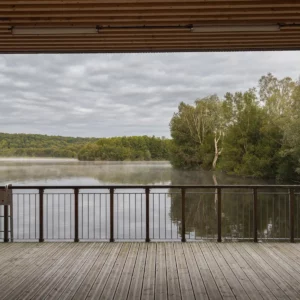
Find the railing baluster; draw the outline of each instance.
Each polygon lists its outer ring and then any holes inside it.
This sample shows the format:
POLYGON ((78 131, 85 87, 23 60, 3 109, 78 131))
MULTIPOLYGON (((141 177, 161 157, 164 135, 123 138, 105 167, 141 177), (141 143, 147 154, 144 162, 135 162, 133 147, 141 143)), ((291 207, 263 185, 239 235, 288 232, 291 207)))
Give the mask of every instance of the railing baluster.
POLYGON ((295 202, 295 196, 294 189, 289 189, 289 197, 290 215, 290 242, 292 243, 296 242, 294 240, 294 220, 295 202))
MULTIPOLYGON (((78 216, 79 218, 78 211, 78 204, 79 188, 75 188, 74 191, 74 224, 75 228, 74 229, 74 242, 79 242, 79 221, 78 216)), ((83 223, 83 220, 82 221, 83 223)))
POLYGON ((253 234, 254 242, 258 243, 258 228, 257 223, 258 219, 257 212, 257 189, 255 188, 253 188, 253 234))
POLYGON ((110 188, 110 242, 114 242, 115 241, 114 236, 114 189, 112 188, 110 188))
POLYGON ((41 188, 39 190, 39 242, 44 242, 44 199, 43 201, 44 195, 44 190, 45 189, 41 188))
POLYGON ((181 240, 182 242, 186 242, 186 236, 185 238, 186 231, 186 227, 185 210, 186 193, 186 189, 184 188, 183 188, 181 190, 182 197, 181 202, 182 206, 181 208, 182 214, 182 218, 181 223, 182 221, 181 228, 181 240))
MULTIPOLYGON (((150 242, 150 228, 149 224, 150 220, 150 216, 148 215, 150 215, 149 202, 150 190, 147 186, 145 189, 146 197, 146 240, 144 241, 149 242, 150 242)), ((154 227, 154 224, 153 225, 154 227)), ((159 229, 160 231, 160 228, 159 229)))
POLYGON ((9 222, 8 209, 8 205, 4 205, 4 242, 9 242, 9 230, 8 226, 9 222))
POLYGON ((217 189, 217 221, 218 233, 218 237, 217 241, 220 242, 222 242, 222 226, 221 222, 222 216, 221 205, 222 207, 221 189, 219 186, 217 189))

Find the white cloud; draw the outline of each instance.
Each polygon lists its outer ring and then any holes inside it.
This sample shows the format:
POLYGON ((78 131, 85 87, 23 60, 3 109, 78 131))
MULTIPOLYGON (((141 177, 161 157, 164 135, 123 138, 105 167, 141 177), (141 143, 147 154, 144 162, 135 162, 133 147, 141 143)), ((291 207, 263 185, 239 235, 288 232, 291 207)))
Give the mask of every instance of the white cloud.
POLYGON ((195 99, 216 93, 221 97, 227 92, 242 91, 257 85, 259 78, 269 72, 278 77, 290 76, 294 79, 299 78, 300 52, 246 52, 242 53, 176 53, 154 54, 138 54, 42 55, 0 55, 0 132, 20 132, 77 136, 115 136, 144 134, 162 136, 169 136, 168 124, 179 103, 183 101, 193 103, 195 99))

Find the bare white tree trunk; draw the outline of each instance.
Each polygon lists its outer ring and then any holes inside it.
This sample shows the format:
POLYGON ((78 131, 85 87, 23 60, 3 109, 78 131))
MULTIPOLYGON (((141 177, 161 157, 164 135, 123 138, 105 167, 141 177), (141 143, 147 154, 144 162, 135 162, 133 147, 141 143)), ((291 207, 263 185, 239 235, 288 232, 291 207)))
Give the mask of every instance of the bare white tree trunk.
POLYGON ((215 153, 212 165, 212 169, 214 170, 216 169, 216 165, 220 154, 222 153, 222 149, 219 150, 218 148, 218 144, 222 135, 222 133, 219 133, 219 135, 217 138, 217 134, 215 131, 214 142, 215 153))

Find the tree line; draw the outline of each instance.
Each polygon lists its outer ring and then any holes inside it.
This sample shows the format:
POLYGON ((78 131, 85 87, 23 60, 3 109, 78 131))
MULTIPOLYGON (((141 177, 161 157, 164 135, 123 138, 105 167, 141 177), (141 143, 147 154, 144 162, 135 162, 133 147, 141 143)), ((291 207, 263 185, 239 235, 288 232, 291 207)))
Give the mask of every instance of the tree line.
POLYGON ((144 136, 132 136, 130 137, 124 137, 102 138, 98 139, 96 143, 89 143, 84 146, 80 151, 78 155, 78 160, 89 160, 118 161, 131 160, 129 161, 169 160, 169 148, 170 140, 163 138, 144 136))
POLYGON ((87 160, 91 161, 96 160, 118 161, 131 160, 169 160, 169 146, 170 140, 162 138, 143 136, 104 138, 89 138, 52 136, 33 134, 14 134, 0 133, 0 156, 5 157, 48 157, 71 158, 77 158, 80 160, 87 160))
POLYGON ((98 140, 95 138, 91 138, 52 136, 43 135, 35 134, 16 134, 0 133, 0 156, 5 157, 53 157, 76 158, 80 150, 86 143, 96 141, 98 140))
POLYGON ((174 167, 184 169, 198 168, 222 170, 230 174, 263 178, 274 178, 291 181, 299 179, 300 171, 300 82, 295 81, 288 77, 280 79, 268 73, 259 80, 258 88, 251 88, 245 92, 226 93, 221 100, 216 94, 205 98, 197 99, 193 106, 182 102, 179 106, 170 123, 172 141, 170 159, 174 167))

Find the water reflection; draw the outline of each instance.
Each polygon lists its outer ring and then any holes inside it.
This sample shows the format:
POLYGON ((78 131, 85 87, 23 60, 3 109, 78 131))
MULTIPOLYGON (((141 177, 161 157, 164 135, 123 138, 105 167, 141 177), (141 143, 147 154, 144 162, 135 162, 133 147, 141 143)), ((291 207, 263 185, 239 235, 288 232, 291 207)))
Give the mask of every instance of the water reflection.
MULTIPOLYGON (((214 173, 203 171, 183 171, 173 170, 168 162, 111 162, 107 163, 99 162, 79 162, 75 160, 43 160, 0 160, 0 184, 9 183, 27 185, 94 185, 117 184, 144 184, 159 185, 163 184, 182 185, 244 184, 263 184, 274 183, 248 178, 227 176, 223 173, 214 173)), ((253 197, 252 190, 231 189, 222 192, 222 237, 233 240, 253 238, 253 197)), ((187 239, 216 239, 217 233, 217 206, 215 188, 203 190, 188 190, 186 197, 186 219, 187 239)), ((150 203, 150 233, 152 239, 180 239, 181 225, 181 195, 179 190, 158 190, 152 189, 150 203)), ((289 238, 289 206, 287 190, 266 190, 260 190, 258 197, 258 233, 260 239, 273 238, 289 238)), ((114 215, 116 221, 115 236, 120 239, 145 238, 145 198, 144 191, 130 190, 118 190, 115 199, 114 215)), ((87 190, 81 192, 79 204, 80 208, 80 232, 81 238, 108 238, 109 234, 108 205, 108 199, 107 191, 101 191, 87 190)), ((45 199, 45 227, 49 239, 64 238, 64 234, 73 239, 73 198, 72 191, 63 191, 65 195, 52 195, 57 192, 48 190, 45 199)), ((16 232, 22 237, 38 236, 37 216, 38 206, 36 191, 31 191, 31 195, 25 195, 23 191, 19 191, 20 195, 15 195, 16 209, 15 219, 16 232)), ((299 195, 296 194, 296 238, 299 230, 298 205, 299 195)), ((0 212, 2 216, 2 207, 0 212)))

